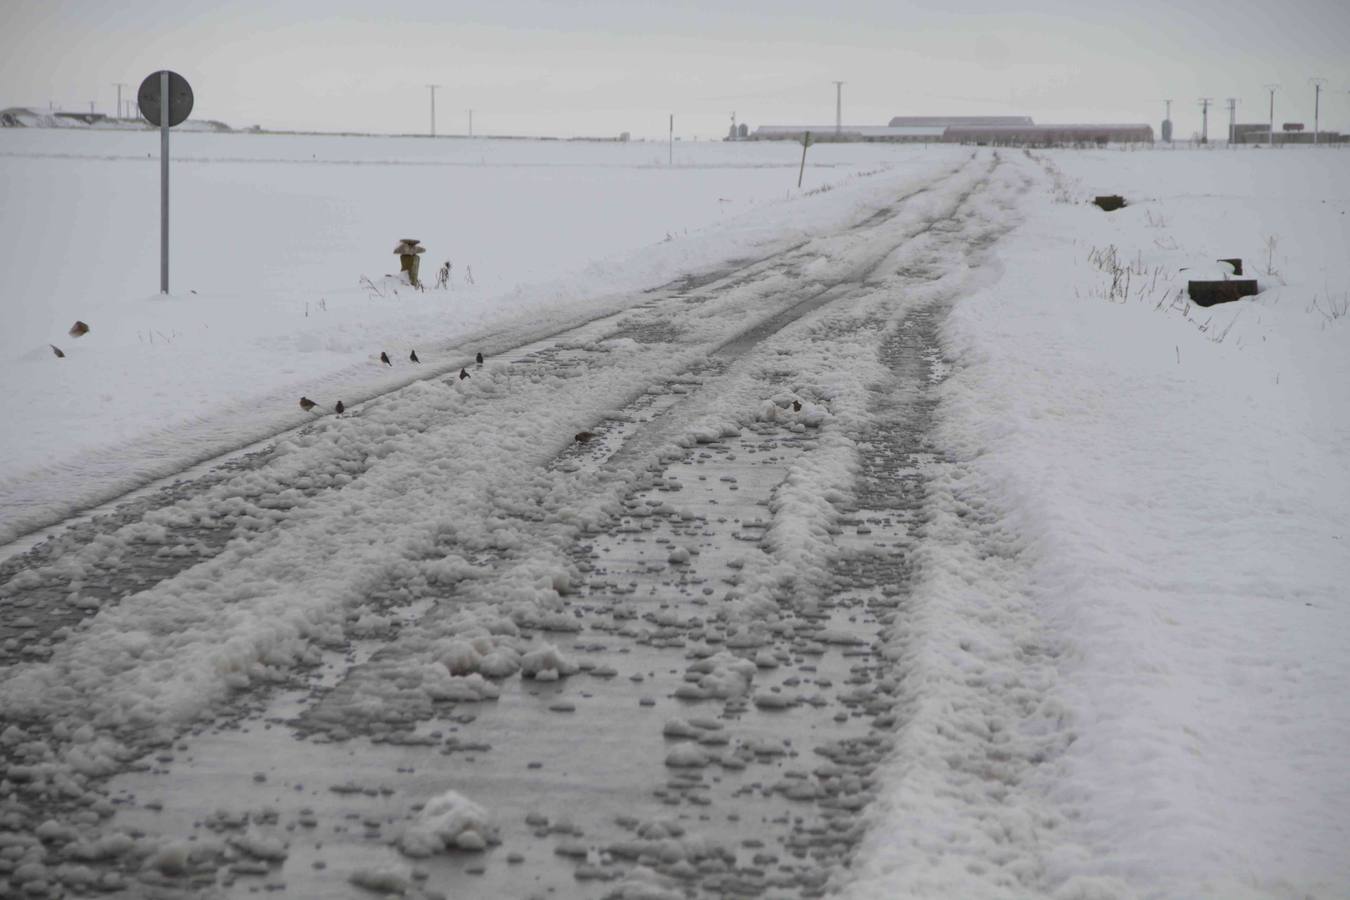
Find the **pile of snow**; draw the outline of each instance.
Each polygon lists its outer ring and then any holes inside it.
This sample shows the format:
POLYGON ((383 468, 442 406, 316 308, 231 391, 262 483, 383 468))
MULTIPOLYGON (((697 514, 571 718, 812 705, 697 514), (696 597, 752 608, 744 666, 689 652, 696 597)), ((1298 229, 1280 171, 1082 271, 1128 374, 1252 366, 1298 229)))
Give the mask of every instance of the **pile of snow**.
POLYGON ((407 826, 398 842, 398 847, 405 855, 415 858, 426 857, 445 850, 480 851, 498 842, 497 831, 485 809, 452 789, 429 800, 417 815, 415 821, 407 826))

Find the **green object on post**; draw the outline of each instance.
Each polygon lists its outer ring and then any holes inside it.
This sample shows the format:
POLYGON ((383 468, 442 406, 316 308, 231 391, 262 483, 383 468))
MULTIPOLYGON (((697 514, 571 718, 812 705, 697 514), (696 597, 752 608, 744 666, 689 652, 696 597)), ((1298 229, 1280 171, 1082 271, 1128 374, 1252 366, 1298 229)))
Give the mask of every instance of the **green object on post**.
POLYGON ((419 267, 419 257, 412 254, 402 254, 400 257, 401 267, 401 271, 408 273, 410 282, 414 287, 419 285, 418 273, 419 267))
POLYGON ((400 256, 401 272, 407 272, 411 286, 420 288, 421 284, 418 275, 420 259, 419 254, 425 253, 425 248, 420 246, 420 242, 416 239, 402 239, 393 251, 400 256))

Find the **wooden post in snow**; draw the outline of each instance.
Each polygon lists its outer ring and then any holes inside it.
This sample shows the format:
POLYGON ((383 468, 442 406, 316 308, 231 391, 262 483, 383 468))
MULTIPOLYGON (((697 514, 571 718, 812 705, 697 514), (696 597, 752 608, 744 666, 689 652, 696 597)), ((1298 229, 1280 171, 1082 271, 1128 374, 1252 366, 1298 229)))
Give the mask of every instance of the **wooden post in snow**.
POLYGON ((802 141, 803 151, 801 163, 799 170, 798 188, 801 187, 807 148, 811 142, 811 136, 809 131, 805 131, 802 141))

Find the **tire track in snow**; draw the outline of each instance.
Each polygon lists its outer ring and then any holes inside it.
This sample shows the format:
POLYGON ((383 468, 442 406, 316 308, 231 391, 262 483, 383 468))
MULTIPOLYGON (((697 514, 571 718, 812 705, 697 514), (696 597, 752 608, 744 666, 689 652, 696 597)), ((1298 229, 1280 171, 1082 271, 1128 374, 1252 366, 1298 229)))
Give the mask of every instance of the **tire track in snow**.
MULTIPOLYGON (((941 311, 937 307, 912 315, 882 346, 882 357, 901 383, 922 379, 933 385, 910 404, 892 402, 905 395, 887 391, 876 416, 877 434, 865 444, 860 501, 887 510, 908 506, 913 553, 891 576, 906 583, 894 622, 881 636, 884 653, 898 675, 896 753, 887 766, 888 782, 869 816, 874 822, 860 848, 856 875, 840 894, 849 900, 893 898, 1061 896, 1046 877, 1045 858, 1082 852, 1062 842, 1063 814, 1046 799, 1056 758, 1075 740, 1074 726, 1056 697, 1057 661, 1065 649, 1040 619, 1031 599, 1022 537, 1001 517, 995 485, 985 484, 943 451, 940 423, 940 384, 948 372, 941 358, 941 311)), ((972 253, 981 253, 997 236, 992 230, 971 243, 972 253)), ((1099 888, 1086 885, 1063 896, 1096 896, 1099 888)), ((1023 193, 1031 183, 1023 174, 1015 187, 1023 193)), ((875 521, 877 510, 860 516, 875 521)))
MULTIPOLYGON (((831 764, 837 768, 826 770, 826 774, 814 776, 821 783, 812 782, 810 772, 788 770, 771 785, 761 780, 758 788, 753 780, 740 785, 750 792, 736 799, 754 808, 754 803, 759 802, 766 818, 783 820, 771 823, 755 823, 755 827, 778 834, 782 839, 779 853, 773 852, 773 847, 766 848, 744 847, 733 854, 732 861, 722 852, 695 852, 698 847, 691 848, 686 840, 681 846, 684 856, 680 860, 696 867, 700 873, 700 890, 713 890, 715 884, 717 890, 750 891, 758 885, 760 890, 776 887, 767 883, 770 878, 780 877, 787 880, 776 888, 795 891, 804 896, 813 896, 822 889, 831 867, 839 865, 846 857, 846 850, 860 836, 850 825, 855 800, 849 800, 848 805, 835 807, 844 813, 809 824, 794 821, 793 811, 800 803, 814 803, 818 805, 827 800, 833 803, 843 799, 869 796, 875 785, 867 783, 872 776, 865 773, 866 767, 874 767, 884 746, 884 740, 869 742, 873 735, 864 728, 860 738, 846 738, 854 743, 838 742, 830 752, 837 758, 831 764), (811 790, 816 796, 809 798, 794 799, 788 795, 797 782, 815 785, 811 790), (756 862, 755 856, 763 857, 776 856, 780 857, 770 862, 756 862), (842 830, 849 834, 836 833, 835 822, 844 824, 842 830), (856 772, 849 768, 855 764, 865 768, 856 772), (745 799, 752 794, 759 794, 758 799, 745 799), (775 865, 778 870, 769 872, 775 865), (705 884, 706 879, 713 880, 705 884), (810 861, 796 862, 803 859, 810 861)), ((796 465, 796 460, 787 458, 795 454, 797 458, 808 457, 816 451, 810 448, 812 440, 796 437, 796 432, 789 431, 783 433, 781 423, 777 425, 765 421, 763 434, 751 428, 751 434, 737 437, 731 441, 724 435, 718 435, 702 445, 704 449, 695 453, 709 453, 711 458, 736 454, 744 460, 747 473, 753 472, 761 483, 755 491, 750 490, 752 478, 748 475, 742 480, 744 484, 718 480, 714 486, 718 490, 710 499, 725 501, 728 508, 732 498, 748 497, 754 493, 754 501, 750 504, 756 507, 766 491, 771 495, 768 502, 773 502, 773 496, 779 490, 774 486, 783 484, 782 473, 796 465), (729 442, 740 450, 728 449, 729 442)), ((704 746, 715 748, 719 746, 732 746, 736 751, 724 751, 733 754, 729 757, 730 765, 725 767, 727 774, 738 771, 735 767, 738 753, 745 765, 739 772, 748 769, 753 773, 756 767, 761 767, 761 771, 774 772, 789 759, 795 750, 784 750, 781 743, 777 752, 763 742, 766 738, 760 736, 774 734, 776 727, 753 723, 763 721, 772 721, 773 707, 769 706, 762 713, 757 706, 753 711, 747 707, 740 715, 745 729, 728 744, 722 745, 715 743, 715 737, 704 746), (756 729, 764 729, 757 736, 756 729)), ((348 843, 348 838, 332 838, 343 842, 344 854, 350 851, 354 857, 382 857, 387 855, 387 828, 390 832, 408 808, 406 799, 397 804, 397 809, 387 808, 383 814, 373 814, 369 808, 362 812, 356 812, 364 801, 360 798, 370 798, 375 804, 384 803, 388 807, 388 802, 382 799, 388 796, 375 783, 367 783, 355 793, 340 793, 336 796, 355 798, 342 815, 354 813, 365 822, 367 833, 363 839, 357 839, 355 845, 348 843), (371 820, 377 825, 372 836, 370 825, 371 820)), ((450 739, 443 734, 433 737, 428 733, 419 733, 415 727, 410 734, 399 727, 384 729, 380 739, 380 746, 389 747, 394 753, 405 752, 411 756, 426 746, 425 742, 429 737, 437 748, 440 755, 452 757, 457 760, 481 754, 490 761, 492 754, 485 750, 473 748, 477 745, 471 736, 467 741, 459 735, 469 734, 478 721, 473 718, 474 712, 457 713, 458 719, 452 718, 445 728, 452 729, 450 739), (414 739, 404 743, 409 737, 414 739)), ((670 466, 687 466, 692 473, 701 464, 697 455, 690 461, 685 453, 679 453, 677 458, 663 460, 658 457, 655 470, 647 472, 627 481, 620 481, 616 486, 622 489, 619 496, 624 509, 630 512, 659 508, 660 497, 681 493, 672 487, 667 478, 657 477, 658 473, 665 473, 670 466), (656 507, 650 505, 655 500, 656 507)), ((640 606, 639 598, 632 598, 621 591, 612 590, 622 584, 603 587, 601 596, 592 597, 588 595, 584 604, 578 599, 570 602, 577 608, 568 610, 560 604, 558 608, 573 619, 585 618, 602 623, 612 631, 599 631, 600 634, 616 634, 626 628, 634 620, 625 616, 630 608, 640 606), (585 605, 589 605, 592 609, 581 609, 585 605), (602 596, 606 592, 611 592, 609 596, 602 596)), ((615 851, 614 847, 607 845, 603 851, 595 847, 584 848, 583 860, 575 870, 579 875, 591 862, 588 858, 592 850, 596 851, 596 862, 600 864, 597 873, 587 873, 586 878, 606 876, 618 878, 626 871, 630 876, 633 871, 616 861, 626 859, 630 862, 642 863, 644 855, 674 849, 664 844, 655 847, 651 841, 682 841, 684 836, 671 833, 667 823, 661 826, 666 832, 664 839, 638 835, 633 840, 641 846, 615 851), (631 859, 624 857, 623 853, 633 849, 637 851, 631 859), (608 863, 604 858, 607 854, 608 863)), ((691 394, 678 395, 679 404, 693 403, 696 407, 699 403, 709 404, 708 396, 726 388, 726 380, 719 380, 728 370, 743 369, 752 364, 761 365, 752 359, 751 348, 772 338, 767 333, 760 341, 746 345, 745 352, 734 352, 731 360, 715 362, 714 366, 720 372, 706 372, 683 376, 676 376, 677 382, 682 378, 702 378, 705 382, 702 390, 695 389, 691 394)), ((676 620, 662 624, 662 619, 668 619, 671 614, 668 610, 662 611, 658 601, 655 609, 637 613, 637 618, 642 621, 648 621, 640 617, 650 614, 655 636, 638 645, 644 652, 658 652, 657 658, 666 660, 667 664, 678 668, 688 662, 684 658, 683 648, 672 646, 661 647, 653 645, 653 640, 659 643, 667 639, 659 636, 660 629, 683 629, 687 641, 690 629, 698 629, 701 625, 689 623, 688 617, 675 613, 676 620)), ((657 798, 662 805, 692 811, 705 806, 698 800, 707 799, 719 789, 712 787, 707 779, 673 777, 669 786, 665 788, 666 796, 657 798), (667 800, 677 801, 670 804, 667 800)), ((779 637, 784 638, 791 634, 791 640, 785 649, 789 656, 788 662, 797 665, 811 665, 804 659, 817 654, 805 652, 823 643, 816 639, 819 635, 822 618, 807 615, 802 618, 800 631, 796 626, 779 637)), ((443 876, 458 878, 455 884, 472 889, 473 884, 483 885, 484 890, 483 896, 493 895, 487 888, 495 874, 490 872, 473 872, 474 865, 461 859, 446 861, 438 858, 435 862, 426 864, 439 880, 443 876), (469 879, 468 885, 461 881, 465 878, 469 879)), ((690 573, 697 569, 704 559, 712 559, 716 554, 709 552, 706 557, 701 553, 695 556, 690 563, 671 563, 668 559, 663 567, 689 565, 693 567, 669 585, 662 585, 683 598, 687 593, 692 595, 690 602, 697 606, 697 600, 709 596, 703 592, 712 580, 710 576, 690 573)), ((341 765, 345 762, 349 767, 356 764, 347 758, 351 749, 344 743, 326 745, 311 743, 309 752, 313 764, 326 775, 341 771, 341 765), (332 768, 325 768, 325 761, 332 768)), ((835 669, 834 683, 841 683, 848 679, 857 679, 856 683, 850 684, 848 690, 865 688, 879 680, 873 668, 863 664, 856 672, 846 661, 850 658, 834 650, 820 654, 821 659, 829 658, 836 668, 843 662, 843 669, 835 669)), ((523 692, 513 692, 495 705, 496 709, 508 708, 507 699, 523 703, 548 700, 571 682, 544 682, 536 680, 532 686, 540 690, 536 696, 523 692), (558 689, 551 692, 544 689, 549 685, 555 685, 558 689)), ((768 529, 756 524, 753 517, 740 516, 741 522, 737 524, 744 543, 750 546, 761 546, 768 537, 771 545, 774 540, 782 541, 785 536, 770 534, 768 529)), ((676 529, 681 540, 694 540, 713 537, 700 533, 710 528, 708 515, 704 514, 701 521, 696 513, 692 518, 687 519, 681 514, 679 525, 671 524, 673 541, 676 529)), ((451 596, 481 592, 482 600, 486 603, 493 601, 494 584, 502 581, 494 571, 490 579, 471 578, 461 581, 451 596)), ((435 783, 437 779, 434 772, 431 778, 401 778, 412 774, 411 772, 386 772, 386 781, 401 782, 395 790, 401 796, 417 796, 418 787, 425 791, 429 783, 435 783)), ((866 720, 883 719, 882 728, 886 725, 884 721, 888 709, 887 702, 874 688, 867 692, 873 706, 868 707, 866 702, 855 697, 854 703, 863 705, 860 716, 865 714, 866 720)), ((639 460, 650 454, 636 454, 629 451, 627 458, 622 453, 610 455, 602 437, 596 446, 587 449, 596 453, 600 468, 615 459, 617 464, 630 464, 634 458, 639 460)), ((580 838, 584 836, 574 834, 575 824, 565 831, 559 830, 560 823, 553 821, 550 825, 534 827, 529 837, 536 839, 535 831, 544 830, 554 839, 580 838)), ((246 816, 241 827, 266 831, 278 824, 276 817, 263 815, 259 818, 246 816)), ((777 372, 770 366, 764 366, 763 371, 754 375, 750 380, 752 385, 758 383, 762 388, 771 386, 774 380, 789 376, 777 372)), ((595 680, 596 689, 589 692, 592 696, 578 699, 572 702, 579 705, 582 699, 590 700, 600 696, 599 686, 620 684, 619 680, 604 674, 588 674, 584 677, 595 680)), ((827 705, 833 701, 827 700, 823 707, 798 699, 792 706, 791 714, 796 715, 799 711, 803 714, 824 708, 831 714, 825 718, 830 721, 837 714, 827 705)), ((530 533, 530 524, 537 521, 526 507, 515 513, 514 525, 526 533, 530 533)), ((657 428, 647 427, 636 429, 638 434, 645 436, 656 434, 667 429, 678 431, 681 424, 673 417, 666 420, 669 424, 657 428)), ((248 880, 248 866, 243 866, 229 881, 240 880, 234 890, 242 891, 251 885, 256 888, 259 882, 248 880)), ((170 774, 177 769, 174 760, 167 760, 154 767, 157 780, 170 780, 170 774)), ((387 586, 385 591, 389 606, 395 609, 401 601, 400 587, 397 581, 387 586)), ((428 636, 415 633, 419 627, 426 628, 421 622, 413 627, 399 630, 406 632, 399 637, 400 643, 413 643, 428 636)), ((397 693, 386 696, 375 695, 372 699, 377 702, 375 706, 368 705, 361 711, 367 715, 373 715, 378 720, 379 708, 378 704, 389 699, 398 699, 397 693)), ((576 462, 578 474, 587 474, 576 450, 564 455, 563 461, 554 465, 569 465, 576 462)), ((639 553, 634 555, 624 564, 634 568, 633 572, 640 573, 648 566, 645 555, 639 553)), ((561 348, 553 352, 553 366, 557 365, 558 359, 567 355, 581 356, 587 352, 584 348, 576 349, 561 348)), ((566 543, 568 550, 589 557, 595 553, 595 546, 575 545, 569 539, 566 543)), ((149 822, 160 821, 151 831, 160 831, 166 826, 153 807, 143 807, 144 813, 148 813, 149 822)), ((203 872, 209 870, 215 872, 222 860, 228 863, 228 859, 224 857, 203 858, 203 872)), ((797 318, 801 318, 803 327, 812 327, 808 313, 826 313, 828 308, 820 310, 802 309, 797 318)), ((584 646, 576 648, 573 652, 577 654, 601 654, 606 651, 588 648, 599 641, 586 641, 584 646)), ((822 676, 828 683, 832 678, 821 671, 821 666, 817 663, 813 677, 820 690, 828 692, 829 687, 818 685, 822 676)), ((181 880, 175 881, 178 876, 161 872, 166 883, 160 887, 167 889, 182 884, 181 880)), ((236 826, 218 823, 218 828, 207 829, 214 834, 230 835, 236 826)), ((490 548, 485 548, 491 567, 504 560, 510 565, 510 557, 494 557, 490 548)), ((555 772, 542 783, 558 789, 566 782, 559 782, 555 772)), ((850 711, 852 707, 840 698, 837 702, 841 704, 846 721, 855 718, 850 711)), ((736 460, 719 459, 715 464, 704 459, 703 465, 717 465, 723 467, 736 464, 736 460)), ((383 761, 388 762, 390 757, 373 745, 365 749, 373 756, 383 755, 383 761)), ((839 603, 843 608, 830 615, 839 613, 846 619, 851 601, 839 603)), ((366 772, 381 763, 373 761, 360 763, 360 770, 366 772)), ((526 630, 537 631, 549 623, 541 621, 529 625, 526 630)), ((675 868, 680 862, 663 861, 658 857, 654 863, 675 868)), ((537 535, 544 540, 556 540, 546 528, 537 535)), ((395 667, 384 670, 384 675, 396 674, 409 675, 406 671, 401 673, 395 667)), ((796 597, 779 597, 788 603, 788 608, 792 609, 796 603, 796 597)), ((536 715, 550 715, 546 709, 536 707, 530 710, 536 715)), ((194 770, 191 765, 184 764, 184 777, 191 777, 194 770)), ((631 521, 650 521, 652 516, 630 516, 631 521)), ((675 884, 679 884, 680 874, 662 873, 662 877, 676 879, 675 884)), ((889 247, 886 254, 877 265, 890 265, 889 247)), ((359 674, 356 679, 344 679, 342 683, 349 687, 360 681, 359 674)), ((294 701, 304 708, 312 709, 307 700, 302 698, 294 701)), ((306 858, 299 850, 293 847, 292 852, 295 860, 306 858)), ((634 828, 654 823, 658 820, 653 818, 645 822, 635 823, 634 828)), ((203 752, 190 743, 184 743, 189 752, 203 752)), ((639 525, 639 532, 619 532, 619 535, 641 536, 642 532, 639 525)), ((597 664, 581 671, 592 673, 604 664, 597 664)), ((736 649, 742 651, 755 650, 755 646, 747 645, 736 649)), ((724 781, 730 776, 726 774, 712 779, 711 783, 717 783, 719 778, 724 781)), ((674 404, 656 412, 668 415, 674 404)), ((663 442, 644 436, 645 441, 658 445, 663 442)), ((504 784, 521 777, 514 774, 504 780, 504 784)), ((720 627, 726 633, 730 626, 740 623, 732 622, 720 627)), ((575 633, 571 629, 552 633, 566 635, 575 633)), ((961 239, 959 231, 950 235, 955 242, 961 239)), ((764 396, 751 390, 744 397, 764 396)), ((768 664, 770 660, 766 658, 764 671, 774 671, 768 664)), ((587 747, 582 743, 577 751, 584 755, 587 747)), ((864 299, 869 291, 861 289, 857 292, 864 299)), ((795 685, 778 685, 780 690, 784 688, 793 689, 795 685)), ((276 790, 270 787, 258 788, 259 792, 276 790)), ((439 616, 433 612, 424 619, 435 619, 439 616)), ((258 735, 257 740, 267 744, 267 738, 258 735)), ((655 746, 662 747, 665 739, 658 739, 655 746)), ((774 659, 780 667, 785 664, 774 655, 774 659)), ((563 711, 550 714, 557 716, 569 715, 563 711)), ((243 794, 237 786, 227 789, 243 794)), ((182 822, 182 827, 190 827, 190 814, 189 821, 182 822)), ((413 723, 421 722, 416 714, 412 719, 413 723)), ((556 868, 543 867, 557 875, 556 868)), ((212 742, 208 740, 202 746, 210 748, 212 742)), ((571 856, 564 854, 563 861, 572 860, 571 856)), ((838 646, 846 647, 859 645, 846 643, 838 646)), ((264 872, 271 871, 267 865, 262 865, 264 872)), ((575 844, 568 844, 569 851, 575 849, 575 844)), ((692 482, 696 475, 682 480, 692 482)), ((478 719, 485 719, 487 714, 480 714, 478 719)), ((475 777, 481 778, 485 777, 480 771, 475 777)), ((579 364, 576 368, 585 369, 585 364, 579 364)), ((623 720, 621 716, 615 723, 620 725, 623 720)), ((860 296, 850 296, 849 299, 858 300, 860 296)), ((720 729, 703 729, 714 733, 720 729)), ((325 787, 321 784, 318 789, 322 793, 325 787)), ((525 771, 545 771, 547 765, 538 770, 525 771)), ((478 727, 488 727, 486 721, 478 727)), ((729 725, 723 725, 724 729, 731 730, 729 725)), ((473 708, 463 700, 466 708, 473 708)), ((553 624, 562 624, 556 618, 553 624)), ((340 879, 336 889, 341 890, 340 879)), ((784 328, 792 323, 783 322, 784 328)), ((725 636, 721 644, 728 643, 725 636)), ((329 692, 324 701, 333 695, 329 692)), ((622 636, 631 641, 632 636, 622 636)), ((300 821, 301 828, 308 827, 300 821)), ((597 894, 604 889, 596 888, 597 894)), ((339 669, 343 669, 345 665, 339 664, 339 669)), ((756 669, 761 668, 756 660, 756 669)), ((172 804, 172 795, 167 802, 172 804)), ((572 867, 574 863, 568 863, 568 868, 572 867)), ((292 820, 290 824, 294 825, 297 820, 292 820)), ((627 543, 630 538, 619 543, 627 543)), ((615 478, 617 473, 610 472, 615 478)), ((283 729, 274 729, 277 733, 283 729)), ((677 871, 686 872, 686 868, 677 871)))
MULTIPOLYGON (((651 389, 646 387, 617 414, 620 428, 602 428, 587 455, 599 461, 594 470, 610 474, 630 467, 647 468, 659 464, 659 459, 688 426, 683 418, 671 414, 672 409, 689 405, 706 393, 718 394, 730 369, 762 343, 794 323, 831 302, 841 302, 868 290, 879 269, 897 252, 888 242, 862 261, 849 267, 847 273, 820 287, 808 289, 804 298, 785 302, 785 308, 753 324, 717 345, 705 360, 700 360, 694 368, 665 378, 665 386, 680 385, 679 393, 666 393, 655 401, 651 389)), ((903 243, 931 233, 935 225, 953 216, 988 180, 988 171, 934 215, 905 230, 899 240, 903 243)), ((561 357, 579 355, 556 346, 537 351, 541 361, 552 367, 585 363, 561 357)), ((888 217, 870 217, 874 228, 892 219, 905 200, 926 193, 927 189, 912 192, 887 208, 888 217)), ((611 333, 611 338, 644 333, 644 325, 632 323, 611 333)), ((707 293, 713 295, 744 286, 743 280, 731 284, 713 283, 707 293)), ((354 669, 337 692, 349 691, 366 672, 354 669)), ((566 633, 568 622, 556 620, 532 623, 566 633)), ((369 677, 375 680, 384 678, 383 659, 375 659, 369 677)), ((510 554, 501 554, 493 568, 500 573, 511 565, 510 554)), ((709 433, 695 440, 709 444, 724 436, 709 433)), ((765 277, 774 277, 786 261, 761 273, 765 277)))
MULTIPOLYGON (((276 446, 305 441, 317 426, 306 425, 277 436, 273 445, 225 459, 203 474, 135 495, 102 513, 78 521, 26 551, 0 562, 0 666, 45 658, 68 631, 90 615, 217 556, 228 544, 236 546, 285 523, 290 513, 322 493, 341 489, 364 472, 372 458, 331 446, 336 452, 308 456, 303 465, 277 457, 276 446), (205 496, 213 498, 207 514, 182 515, 177 507, 205 496)), ((605 314, 519 343, 518 335, 486 336, 481 344, 494 359, 519 360, 598 330, 608 331, 606 324, 674 303, 698 303, 701 297, 718 295, 773 274, 792 270, 809 241, 803 241, 764 257, 735 263, 728 268, 679 279, 653 292, 653 299, 633 310, 605 314)), ((932 182, 912 190, 850 230, 877 225, 910 200, 934 190, 932 182)), ((420 432, 433 430, 454 412, 444 409, 441 416, 409 422, 405 427, 420 432)), ((387 391, 351 402, 352 414, 397 392, 387 391)), ((460 363, 432 368, 430 378, 451 377, 460 363)), ((770 333, 808 310, 804 307, 760 334, 770 333)), ((627 335, 625 327, 607 332, 610 339, 627 335)))

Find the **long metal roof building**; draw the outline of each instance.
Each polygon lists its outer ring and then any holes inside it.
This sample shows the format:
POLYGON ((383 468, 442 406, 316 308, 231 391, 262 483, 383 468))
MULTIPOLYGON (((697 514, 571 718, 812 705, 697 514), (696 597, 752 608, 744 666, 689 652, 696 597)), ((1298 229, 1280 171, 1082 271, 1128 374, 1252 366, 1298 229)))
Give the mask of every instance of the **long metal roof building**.
POLYGON ((988 126, 1006 125, 1011 126, 1033 125, 1033 118, 1026 116, 896 116, 890 120, 889 127, 933 127, 944 128, 957 125, 988 126))
POLYGON ((1150 124, 1126 124, 1053 124, 1031 125, 952 125, 945 130, 944 141, 951 142, 1022 146, 1027 145, 1099 144, 1112 143, 1151 143, 1155 140, 1150 124))

